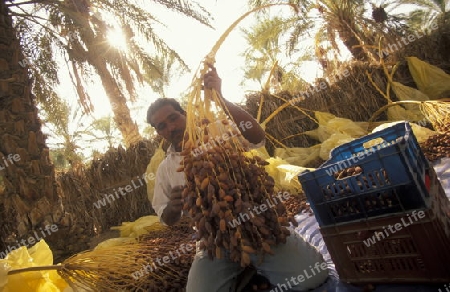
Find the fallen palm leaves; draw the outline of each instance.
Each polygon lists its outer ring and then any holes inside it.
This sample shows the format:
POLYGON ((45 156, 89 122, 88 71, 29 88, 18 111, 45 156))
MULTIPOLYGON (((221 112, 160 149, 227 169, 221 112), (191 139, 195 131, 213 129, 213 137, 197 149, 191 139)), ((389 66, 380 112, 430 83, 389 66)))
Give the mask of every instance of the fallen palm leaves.
POLYGON ((441 132, 445 132, 450 130, 450 102, 446 101, 426 101, 421 103, 420 108, 422 112, 423 112, 425 116, 430 122, 435 130, 441 132))
POLYGON ((195 254, 195 241, 192 237, 193 232, 188 223, 183 221, 172 227, 165 227, 155 223, 149 228, 151 232, 140 237, 138 242, 105 247, 80 253, 68 259, 59 265, 39 266, 34 266, 7 271, 8 277, 16 277, 20 276, 26 279, 30 274, 34 275, 48 271, 57 271, 61 278, 76 291, 152 291, 156 292, 177 291, 183 291, 187 281, 188 272, 195 254))

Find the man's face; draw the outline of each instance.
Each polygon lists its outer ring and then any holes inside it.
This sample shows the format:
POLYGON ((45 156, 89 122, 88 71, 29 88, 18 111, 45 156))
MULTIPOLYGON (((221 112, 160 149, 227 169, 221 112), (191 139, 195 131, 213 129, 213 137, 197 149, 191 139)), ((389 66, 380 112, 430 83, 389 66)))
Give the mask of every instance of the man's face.
POLYGON ((183 139, 184 133, 186 126, 186 118, 185 114, 179 112, 174 109, 172 105, 165 105, 158 110, 151 118, 151 124, 153 124, 158 134, 174 145, 177 149, 183 139))

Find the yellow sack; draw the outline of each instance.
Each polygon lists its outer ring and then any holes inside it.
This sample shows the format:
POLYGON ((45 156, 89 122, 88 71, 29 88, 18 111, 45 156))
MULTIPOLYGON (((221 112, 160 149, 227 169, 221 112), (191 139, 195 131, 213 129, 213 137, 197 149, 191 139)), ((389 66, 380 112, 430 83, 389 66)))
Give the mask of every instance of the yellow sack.
POLYGON ((269 155, 265 147, 262 147, 245 152, 244 155, 250 157, 254 155, 257 155, 269 163, 269 164, 265 166, 265 169, 268 173, 275 181, 275 191, 284 190, 297 191, 301 189, 301 186, 296 176, 302 169, 298 169, 298 166, 292 165, 282 159, 278 157, 274 158, 269 155))
POLYGON ((318 128, 314 129, 315 130, 305 131, 304 134, 305 134, 319 141, 319 142, 323 142, 324 141, 331 136, 332 133, 328 131, 328 127, 327 129, 326 126, 319 125, 318 128))
MULTIPOLYGON (((399 82, 393 82, 391 83, 393 91, 394 91, 399 100, 404 101, 410 100, 413 101, 424 101, 429 100, 428 96, 419 90, 416 89, 408 86, 406 86, 399 82)), ((405 108, 412 108, 416 109, 417 107, 416 105, 410 104, 405 104, 405 108)))
POLYGON ((111 238, 101 242, 94 248, 94 250, 98 250, 108 248, 114 246, 125 245, 138 242, 136 238, 126 237, 120 237, 118 238, 111 238))
POLYGON ((3 291, 3 288, 7 285, 8 281, 8 272, 11 268, 10 267, 4 259, 0 259, 0 291, 3 291))
MULTIPOLYGON (((429 137, 435 134, 437 134, 437 132, 421 126, 414 123, 410 123, 411 128, 414 134, 414 135, 419 143, 425 142, 428 138, 429 137)), ((394 122, 387 122, 380 125, 373 129, 372 133, 383 130, 394 125, 398 123, 404 122, 406 121, 398 121, 394 122)), ((366 147, 371 147, 374 145, 369 145, 366 147)))
POLYGON ((284 160, 288 163, 297 166, 303 166, 307 165, 311 162, 319 158, 320 148, 320 144, 307 148, 276 148, 274 152, 274 157, 279 157, 284 160))
POLYGON ((297 176, 301 171, 297 166, 289 165, 290 164, 278 157, 275 158, 271 157, 266 160, 269 164, 265 166, 265 169, 270 176, 274 179, 275 183, 275 191, 279 191, 284 190, 288 191, 292 193, 297 192, 301 190, 301 186, 298 181, 297 176))
POLYGON ((0 259, 0 291, 5 292, 63 292, 73 291, 64 280, 58 275, 56 270, 37 271, 7 275, 7 271, 31 267, 36 267, 53 265, 53 254, 49 247, 43 239, 27 250, 26 246, 22 246, 7 255, 4 259, 0 259))
MULTIPOLYGON (((414 121, 420 121, 425 119, 425 118, 418 105, 414 104, 405 104, 391 107, 387 109, 388 120, 393 121, 403 120, 414 121)), ((416 89, 411 87, 406 86, 398 82, 392 82, 392 88, 397 97, 401 101, 424 101, 429 100, 428 96, 416 89)))
POLYGON ((356 138, 349 136, 351 135, 340 133, 335 133, 328 139, 326 141, 322 142, 320 150, 320 156, 323 160, 327 160, 330 158, 330 154, 331 150, 341 145, 349 142, 355 139, 356 138))
POLYGON ((351 136, 357 138, 363 136, 367 134, 367 128, 363 128, 361 124, 356 123, 349 119, 336 117, 336 118, 332 119, 327 123, 327 127, 330 129, 333 134, 335 133, 339 133, 351 136))
POLYGON ((318 121, 319 125, 317 129, 318 140, 321 142, 325 141, 327 139, 333 134, 332 129, 328 128, 328 123, 333 119, 337 117, 331 113, 315 111, 315 116, 318 121))
POLYGON ((416 57, 406 57, 410 72, 419 90, 425 94, 431 99, 433 100, 450 97, 450 75, 445 73, 443 70, 435 66, 429 64, 421 60, 416 57))
POLYGON ((330 113, 326 112, 315 111, 315 116, 320 126, 321 125, 326 125, 330 120, 335 118, 336 116, 330 113))
POLYGON ((331 136, 332 132, 328 127, 327 129, 327 124, 330 120, 335 118, 336 117, 332 114, 325 112, 315 111, 315 116, 318 122, 318 128, 317 128, 313 130, 304 132, 307 135, 321 142, 325 141, 327 139, 331 136))
POLYGON ((363 123, 356 123, 349 119, 337 117, 329 113, 319 112, 315 112, 316 117, 319 123, 319 125, 317 129, 305 132, 305 134, 313 138, 318 140, 323 143, 325 141, 330 138, 333 134, 338 133, 348 135, 355 138, 363 136, 368 133, 367 129, 367 125, 363 123))
POLYGON ((277 166, 277 168, 280 172, 284 173, 284 177, 282 181, 281 182, 282 187, 283 185, 283 190, 286 190, 292 193, 297 193, 302 190, 302 186, 298 180, 298 175, 304 171, 307 170, 315 170, 312 168, 307 168, 290 164, 281 164, 277 166))
POLYGON ((397 105, 395 106, 390 107, 386 110, 387 112, 388 121, 419 121, 424 119, 423 115, 421 116, 418 114, 422 114, 412 111, 408 110, 402 107, 402 106, 397 105))
POLYGON ((276 158, 271 157, 267 151, 266 147, 262 147, 245 152, 244 155, 251 157, 254 155, 257 155, 269 163, 269 164, 264 167, 268 174, 274 179, 275 183, 275 191, 284 190, 294 190, 301 186, 298 181, 291 172, 296 170, 291 169, 290 170, 288 166, 284 168, 279 168, 280 165, 288 165, 290 164, 278 157, 276 158))
POLYGON ((253 155, 256 155, 260 157, 265 160, 270 158, 270 156, 267 151, 265 147, 266 146, 262 146, 262 147, 254 149, 251 149, 251 150, 244 153, 244 155, 248 156, 249 157, 253 157, 253 155))
POLYGON ((424 142, 431 136, 436 134, 438 133, 434 131, 429 129, 430 128, 423 127, 414 123, 410 123, 414 135, 419 143, 423 143, 424 142))
POLYGON ((120 232, 120 237, 127 237, 136 238, 140 236, 140 235, 147 234, 148 232, 145 228, 153 225, 154 224, 159 222, 159 220, 158 216, 154 215, 150 215, 146 216, 143 216, 132 222, 122 222, 122 226, 114 226, 109 229, 114 230, 119 230, 120 232))
POLYGON ((163 143, 162 141, 159 146, 156 150, 149 163, 146 170, 146 177, 149 178, 154 178, 152 179, 148 179, 146 180, 147 188, 147 193, 148 199, 151 203, 153 199, 154 191, 154 190, 156 179, 155 180, 157 170, 160 164, 164 159, 165 157, 165 153, 162 147, 163 143))

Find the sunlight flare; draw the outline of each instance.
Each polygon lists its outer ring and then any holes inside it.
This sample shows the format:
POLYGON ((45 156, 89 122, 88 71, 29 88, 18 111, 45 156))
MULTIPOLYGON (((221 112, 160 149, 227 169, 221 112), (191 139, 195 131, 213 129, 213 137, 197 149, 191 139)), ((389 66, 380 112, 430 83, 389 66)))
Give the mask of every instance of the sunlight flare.
POLYGON ((124 51, 122 52, 127 52, 128 48, 127 43, 128 43, 123 32, 119 29, 110 29, 107 33, 107 37, 109 44, 119 50, 124 51))

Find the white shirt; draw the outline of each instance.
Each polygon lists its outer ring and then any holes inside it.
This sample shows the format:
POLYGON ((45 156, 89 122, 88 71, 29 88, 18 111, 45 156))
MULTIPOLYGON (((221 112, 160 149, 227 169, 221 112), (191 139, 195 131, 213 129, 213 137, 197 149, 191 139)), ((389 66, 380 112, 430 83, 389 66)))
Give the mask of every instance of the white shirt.
POLYGON ((177 172, 176 169, 180 167, 181 162, 183 158, 180 154, 180 152, 175 152, 175 151, 172 145, 168 149, 165 159, 161 163, 158 168, 156 174, 155 183, 154 194, 152 202, 152 206, 160 220, 162 221, 161 216, 163 212, 169 201, 169 196, 173 187, 180 185, 185 185, 185 176, 184 172, 177 172))
MULTIPOLYGON (((179 185, 186 185, 184 172, 177 172, 176 169, 180 167, 183 157, 180 152, 176 152, 172 145, 170 145, 167 151, 165 159, 161 163, 157 169, 155 183, 154 194, 152 202, 152 206, 160 220, 162 222, 161 216, 168 203, 170 199, 169 198, 172 188, 179 185)), ((250 143, 250 149, 256 149, 265 145, 265 139, 257 144, 250 143)))

